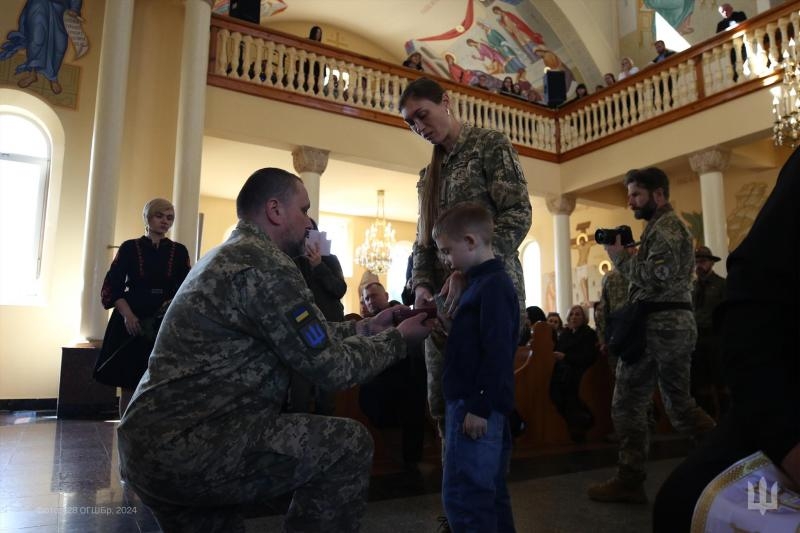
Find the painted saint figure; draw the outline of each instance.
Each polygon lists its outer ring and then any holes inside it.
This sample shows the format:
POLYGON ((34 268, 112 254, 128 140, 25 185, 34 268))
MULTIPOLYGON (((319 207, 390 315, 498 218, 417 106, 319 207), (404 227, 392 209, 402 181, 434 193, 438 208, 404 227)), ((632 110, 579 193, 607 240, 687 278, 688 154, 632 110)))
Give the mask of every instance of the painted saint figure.
POLYGON ((506 72, 513 73, 517 72, 521 69, 524 69, 524 65, 519 59, 514 50, 508 43, 505 38, 501 33, 481 22, 476 24, 486 32, 486 38, 490 46, 504 57, 504 68, 506 72))
POLYGON ((494 6, 491 11, 500 17, 498 20, 500 24, 511 36, 518 45, 528 56, 534 62, 539 59, 535 52, 537 45, 545 45, 542 35, 532 30, 522 19, 511 12, 504 10, 498 6, 494 6))
POLYGON ((25 88, 36 82, 40 73, 50 81, 50 86, 54 94, 59 94, 62 90, 58 77, 69 39, 64 20, 65 15, 76 17, 80 15, 82 0, 27 0, 20 15, 17 31, 8 32, 7 41, 0 46, 0 60, 8 59, 24 48, 27 59, 16 68, 15 74, 26 73, 17 81, 18 87, 25 88))

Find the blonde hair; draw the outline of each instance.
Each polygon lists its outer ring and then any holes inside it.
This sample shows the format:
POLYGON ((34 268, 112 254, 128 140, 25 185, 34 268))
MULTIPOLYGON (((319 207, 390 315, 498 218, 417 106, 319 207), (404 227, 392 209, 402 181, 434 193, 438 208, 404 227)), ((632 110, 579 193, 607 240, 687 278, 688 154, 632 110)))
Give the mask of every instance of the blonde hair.
POLYGON ((174 211, 174 205, 169 201, 162 198, 154 198, 147 202, 144 206, 142 213, 145 226, 145 230, 147 232, 149 220, 156 212, 163 212, 170 209, 174 211))

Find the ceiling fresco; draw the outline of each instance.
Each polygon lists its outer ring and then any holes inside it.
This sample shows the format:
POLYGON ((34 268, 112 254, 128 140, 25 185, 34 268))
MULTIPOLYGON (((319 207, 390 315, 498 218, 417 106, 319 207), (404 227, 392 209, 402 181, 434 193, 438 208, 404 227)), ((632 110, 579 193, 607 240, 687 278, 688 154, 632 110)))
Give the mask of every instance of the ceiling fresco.
MULTIPOLYGON (((439 34, 413 37, 406 44, 406 53, 421 52, 426 70, 461 83, 475 85, 481 73, 489 76, 489 87, 500 89, 503 78, 509 76, 525 92, 532 86, 540 91, 545 69, 562 70, 566 73, 566 83, 568 90, 574 79, 572 70, 566 61, 561 60, 565 56, 562 42, 557 38, 533 3, 519 0, 465 0, 464 16, 459 20, 451 20, 453 27, 439 34)), ((452 18, 452 10, 447 13, 452 18)))

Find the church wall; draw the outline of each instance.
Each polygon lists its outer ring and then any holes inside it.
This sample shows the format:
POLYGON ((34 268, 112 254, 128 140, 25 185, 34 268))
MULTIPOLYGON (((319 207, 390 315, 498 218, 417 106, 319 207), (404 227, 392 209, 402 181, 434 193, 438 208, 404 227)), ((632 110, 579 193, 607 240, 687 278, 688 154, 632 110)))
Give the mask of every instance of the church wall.
MULTIPOLYGON (((39 101, 34 108, 40 106, 48 109, 60 122, 62 148, 59 185, 50 190, 56 195, 49 198, 48 225, 53 226, 53 240, 45 245, 44 266, 44 300, 41 305, 25 306, 0 306, 0 399, 31 398, 52 398, 57 395, 60 366, 60 348, 76 340, 80 315, 80 294, 82 282, 82 251, 93 120, 105 3, 100 0, 85 0, 81 12, 83 28, 91 45, 87 54, 75 61, 72 45, 68 45, 61 72, 78 69, 78 90, 75 108, 51 104, 52 92, 47 85, 42 94, 36 94, 34 86, 21 90, 16 84, 18 76, 12 75, 9 81, 0 86, 5 91, 0 98, 0 104, 25 104, 26 100, 35 98, 39 101)), ((4 39, 9 31, 16 30, 18 17, 24 0, 5 0, 0 15, 0 33, 4 39)), ((59 165, 58 153, 54 153, 54 165, 59 165)), ((63 78, 65 91, 71 89, 63 78)), ((59 169, 53 168, 53 176, 57 176, 59 169)))

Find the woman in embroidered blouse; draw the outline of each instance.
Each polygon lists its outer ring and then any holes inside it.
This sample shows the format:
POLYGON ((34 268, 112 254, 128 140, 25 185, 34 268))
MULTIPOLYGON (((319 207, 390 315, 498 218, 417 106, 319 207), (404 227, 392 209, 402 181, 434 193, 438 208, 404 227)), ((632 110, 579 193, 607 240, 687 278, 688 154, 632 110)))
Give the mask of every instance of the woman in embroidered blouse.
POLYGON ((119 409, 122 416, 139 381, 147 367, 147 362, 154 343, 157 328, 153 318, 162 316, 167 304, 171 301, 189 271, 190 263, 188 251, 184 245, 170 240, 166 236, 174 221, 174 207, 168 200, 157 198, 147 202, 144 208, 145 235, 136 239, 126 240, 120 247, 104 280, 101 292, 101 300, 106 309, 114 308, 105 335, 102 348, 95 370, 95 379, 105 384, 122 387, 119 409))

